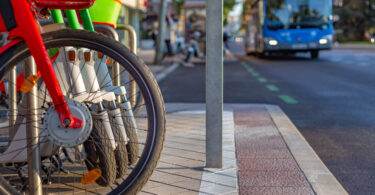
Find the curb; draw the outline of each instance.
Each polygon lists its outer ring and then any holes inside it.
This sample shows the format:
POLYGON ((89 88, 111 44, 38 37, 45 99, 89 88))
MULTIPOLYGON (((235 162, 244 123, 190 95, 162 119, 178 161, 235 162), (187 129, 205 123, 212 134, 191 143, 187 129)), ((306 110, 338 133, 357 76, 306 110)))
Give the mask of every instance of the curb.
POLYGON ((314 191, 318 194, 322 194, 339 195, 348 194, 341 184, 337 180, 335 177, 328 169, 302 135, 299 131, 287 116, 281 109, 280 107, 271 105, 266 105, 266 108, 270 114, 272 119, 274 123, 277 127, 288 147, 295 159, 298 165, 305 175, 308 181, 311 185, 314 191))
POLYGON ((180 64, 176 62, 174 63, 170 66, 164 69, 160 72, 155 75, 155 77, 157 81, 158 82, 159 82, 166 78, 166 76, 167 76, 178 68, 180 65, 180 64))
POLYGON ((358 49, 373 50, 375 49, 375 44, 373 45, 363 45, 347 44, 341 44, 337 46, 333 46, 333 49, 358 49))
MULTIPOLYGON (((225 111, 224 109, 223 114, 223 168, 204 168, 202 175, 199 191, 198 195, 211 194, 238 194, 239 190, 238 181, 238 169, 236 156, 235 145, 235 138, 234 131, 235 133, 234 112, 232 111, 225 111), (225 184, 225 187, 222 185, 225 184)), ((205 111, 202 112, 205 113, 205 111)))

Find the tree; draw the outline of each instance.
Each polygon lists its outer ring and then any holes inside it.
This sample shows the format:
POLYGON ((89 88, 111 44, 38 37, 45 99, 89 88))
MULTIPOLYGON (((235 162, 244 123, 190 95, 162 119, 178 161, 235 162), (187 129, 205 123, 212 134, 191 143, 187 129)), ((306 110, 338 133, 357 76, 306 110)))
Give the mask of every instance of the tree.
POLYGON ((178 16, 179 15, 180 17, 182 8, 184 5, 186 0, 173 0, 172 3, 172 4, 175 8, 177 12, 178 16))
POLYGON ((236 0, 224 0, 223 9, 223 19, 224 25, 227 24, 227 18, 229 13, 237 3, 236 0))
POLYGON ((337 39, 340 41, 347 41, 364 40, 366 32, 370 32, 375 33, 375 0, 343 0, 343 7, 334 7, 334 14, 339 16, 340 20, 335 24, 335 29, 343 29, 343 34, 338 36, 337 39))

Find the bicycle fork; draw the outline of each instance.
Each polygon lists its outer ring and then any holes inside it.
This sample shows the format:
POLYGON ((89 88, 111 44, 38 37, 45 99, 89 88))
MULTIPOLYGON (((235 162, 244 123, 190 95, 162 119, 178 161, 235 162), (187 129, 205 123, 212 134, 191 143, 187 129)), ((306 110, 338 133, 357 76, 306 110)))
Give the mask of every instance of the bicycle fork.
MULTIPOLYGON (((74 128, 79 128, 83 126, 81 120, 72 116, 70 112, 64 96, 63 95, 52 66, 51 61, 47 52, 40 32, 37 24, 31 11, 31 9, 27 0, 19 0, 17 1, 10 1, 12 5, 13 10, 8 10, 14 13, 13 22, 15 19, 15 25, 9 28, 9 39, 16 38, 22 38, 26 43, 29 48, 31 54, 35 60, 37 69, 40 71, 42 79, 45 81, 47 89, 51 97, 61 124, 65 127, 74 128)), ((29 139, 28 155, 27 155, 29 166, 29 190, 31 194, 42 194, 42 189, 40 181, 40 156, 38 147, 32 147, 38 145, 38 134, 37 129, 30 124, 28 127, 31 132, 28 133, 28 137, 35 137, 36 139, 29 139)), ((36 97, 31 97, 26 99, 31 107, 36 107, 35 102, 36 97)), ((31 91, 26 96, 35 96, 36 90, 35 85, 31 91)), ((33 67, 25 67, 26 72, 33 74, 36 73, 31 71, 33 67)), ((35 120, 36 114, 28 120, 35 120)), ((35 109, 30 111, 35 114, 35 109)), ((24 65, 30 64, 29 62, 24 65)))
POLYGON ((61 123, 64 127, 68 128, 78 128, 82 127, 82 121, 79 119, 72 116, 69 110, 64 96, 63 95, 56 76, 54 71, 52 65, 51 61, 47 52, 37 23, 34 18, 27 1, 25 0, 19 1, 12 1, 13 9, 18 11, 15 14, 15 19, 17 24, 23 24, 18 26, 9 32, 9 38, 21 38, 25 41, 28 46, 31 53, 35 60, 38 71, 40 71, 42 79, 46 83, 46 87, 52 99, 53 104, 55 105, 55 109, 58 114, 61 123))
MULTIPOLYGON (((87 49, 76 49, 72 47, 63 48, 58 52, 64 52, 67 54, 58 56, 69 56, 67 64, 64 63, 56 63, 54 67, 61 70, 57 71, 65 71, 70 74, 64 74, 68 77, 64 78, 58 77, 58 81, 66 83, 70 87, 69 92, 64 92, 69 95, 69 93, 74 94, 72 98, 78 101, 93 104, 91 113, 95 122, 101 122, 105 129, 110 139, 113 150, 116 148, 117 144, 112 131, 111 124, 112 123, 116 125, 120 131, 120 136, 122 134, 123 140, 127 141, 127 136, 125 132, 124 125, 121 118, 121 114, 115 103, 116 98, 113 92, 109 92, 101 91, 99 85, 100 85, 94 68, 96 63, 94 59, 97 54, 96 52, 92 52, 87 49), (104 109, 103 102, 108 102, 108 111, 104 109)), ((62 62, 65 61, 59 57, 55 61, 62 62)))

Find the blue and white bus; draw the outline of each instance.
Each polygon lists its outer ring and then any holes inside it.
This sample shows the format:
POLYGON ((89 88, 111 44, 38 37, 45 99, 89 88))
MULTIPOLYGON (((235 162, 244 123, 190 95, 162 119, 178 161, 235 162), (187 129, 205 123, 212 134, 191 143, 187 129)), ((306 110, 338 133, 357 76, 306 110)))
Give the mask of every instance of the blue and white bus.
POLYGON ((332 17, 332 0, 244 0, 244 15, 243 20, 246 28, 245 49, 248 54, 252 53, 263 54, 275 52, 287 52, 291 53, 300 52, 310 52, 312 58, 318 58, 320 50, 324 50, 331 49, 332 45, 333 32, 332 17))

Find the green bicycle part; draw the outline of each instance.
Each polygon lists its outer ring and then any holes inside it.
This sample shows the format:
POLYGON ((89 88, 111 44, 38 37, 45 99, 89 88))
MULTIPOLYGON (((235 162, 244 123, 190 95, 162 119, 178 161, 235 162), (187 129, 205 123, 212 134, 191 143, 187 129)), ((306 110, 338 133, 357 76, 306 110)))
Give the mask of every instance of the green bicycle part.
POLYGON ((62 14, 61 10, 51 10, 51 14, 53 22, 54 23, 64 23, 63 15, 62 14))
POLYGON ((68 21, 69 27, 73 29, 81 29, 79 21, 75 10, 65 10, 65 13, 67 17, 68 21))
POLYGON ((122 5, 120 1, 116 0, 96 0, 93 6, 88 9, 90 13, 91 18, 94 23, 105 24, 111 25, 112 27, 116 27, 117 21, 120 13, 121 7, 122 5))
MULTIPOLYGON (((87 9, 81 9, 83 10, 79 10, 79 12, 84 28, 84 29, 89 31, 94 32, 94 28, 92 23, 90 15, 87 9)), ((66 10, 65 12, 68 20, 69 26, 70 28, 75 29, 81 29, 80 24, 78 19, 77 14, 75 10, 66 10)), ((54 23, 64 23, 63 15, 61 11, 62 10, 52 10, 51 13, 52 19, 54 23)))
POLYGON ((82 9, 78 11, 80 12, 79 13, 85 30, 92 31, 90 32, 95 32, 93 24, 91 20, 91 19, 88 9, 82 9))

